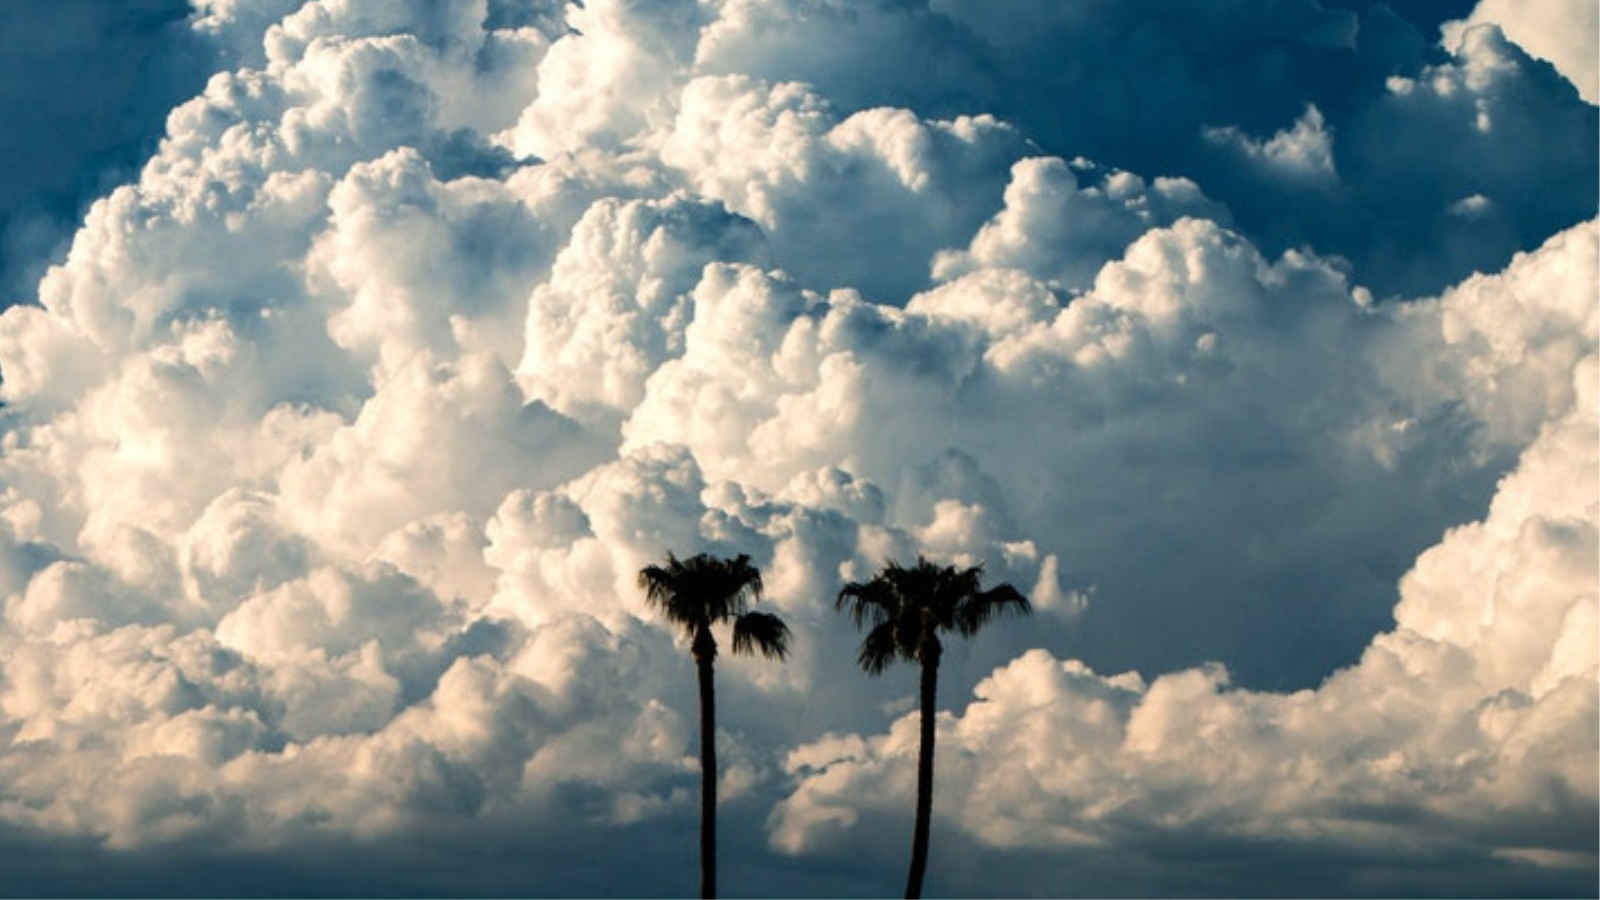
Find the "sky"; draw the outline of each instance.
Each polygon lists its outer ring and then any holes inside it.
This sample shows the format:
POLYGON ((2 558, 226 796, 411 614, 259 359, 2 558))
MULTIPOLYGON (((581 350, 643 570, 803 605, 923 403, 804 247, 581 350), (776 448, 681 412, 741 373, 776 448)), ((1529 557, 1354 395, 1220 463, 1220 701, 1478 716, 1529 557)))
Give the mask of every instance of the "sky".
POLYGON ((870 680, 853 662, 858 634, 832 604, 841 585, 921 554, 1021 588, 1035 611, 948 647, 941 676, 930 896, 1552 896, 1592 894, 1600 881, 1600 263, 1595 0, 1489 0, 1455 3, 965 0, 194 0, 0 5, 0 734, 0 849, 9 893, 36 895, 435 896, 680 896, 698 885, 698 709, 688 646, 644 604, 635 574, 667 553, 749 553, 795 639, 788 662, 718 658, 721 886, 729 896, 874 896, 898 891, 909 850, 916 761, 916 674, 903 666, 870 680))

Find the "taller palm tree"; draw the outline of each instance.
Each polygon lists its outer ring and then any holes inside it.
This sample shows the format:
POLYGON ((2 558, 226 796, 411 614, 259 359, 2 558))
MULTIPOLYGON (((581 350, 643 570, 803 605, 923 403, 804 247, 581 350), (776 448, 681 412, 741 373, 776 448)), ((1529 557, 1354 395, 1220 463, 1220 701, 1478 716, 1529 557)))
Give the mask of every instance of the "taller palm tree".
POLYGON ((762 591, 761 573, 744 553, 730 560, 703 553, 682 561, 669 552, 664 565, 648 565, 639 572, 638 584, 645 592, 647 605, 660 610, 669 621, 683 627, 697 669, 700 705, 700 743, 702 774, 701 859, 701 893, 704 898, 716 897, 716 834, 717 772, 715 748, 715 704, 713 663, 718 653, 712 625, 732 621, 732 652, 743 656, 759 653, 768 658, 786 658, 791 632, 776 614, 748 611, 749 604, 760 600, 762 591))
POLYGON ((857 628, 868 627, 858 653, 858 662, 869 675, 878 676, 897 660, 920 664, 920 736, 915 827, 905 898, 920 898, 928 858, 934 766, 937 673, 942 654, 941 633, 955 632, 964 637, 972 637, 997 615, 1030 613, 1030 602, 1010 584, 1003 583, 988 590, 980 589, 982 566, 966 568, 938 565, 920 556, 910 569, 891 561, 868 581, 847 583, 837 596, 836 609, 848 612, 857 628))

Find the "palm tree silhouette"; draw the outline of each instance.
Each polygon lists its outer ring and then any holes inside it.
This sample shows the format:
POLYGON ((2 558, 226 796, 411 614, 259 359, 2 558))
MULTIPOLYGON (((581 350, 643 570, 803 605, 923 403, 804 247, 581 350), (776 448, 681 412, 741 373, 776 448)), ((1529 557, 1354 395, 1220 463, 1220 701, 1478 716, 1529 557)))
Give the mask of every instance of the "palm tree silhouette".
POLYGON ((665 565, 648 565, 639 571, 638 584, 645 592, 647 605, 660 610, 670 622, 680 625, 689 639, 691 653, 697 668, 700 705, 700 741, 702 776, 701 857, 701 895, 706 898, 716 897, 716 806, 717 772, 715 748, 715 705, 713 667, 718 645, 710 630, 714 624, 732 621, 732 651, 740 656, 759 653, 768 658, 784 659, 788 652, 790 630, 775 614, 747 611, 748 603, 760 600, 762 592, 761 574, 744 553, 731 560, 702 553, 683 561, 668 552, 665 565))
POLYGON ((920 898, 928 856, 934 764, 937 672, 943 650, 939 633, 954 631, 964 637, 972 637, 997 615, 1032 611, 1028 599, 1007 582, 987 590, 980 589, 982 565, 963 569, 935 564, 919 555, 915 566, 906 568, 891 560, 867 582, 848 582, 838 594, 836 608, 849 613, 857 629, 869 626, 858 653, 858 662, 869 675, 878 676, 897 659, 920 664, 920 736, 915 827, 905 898, 920 898))

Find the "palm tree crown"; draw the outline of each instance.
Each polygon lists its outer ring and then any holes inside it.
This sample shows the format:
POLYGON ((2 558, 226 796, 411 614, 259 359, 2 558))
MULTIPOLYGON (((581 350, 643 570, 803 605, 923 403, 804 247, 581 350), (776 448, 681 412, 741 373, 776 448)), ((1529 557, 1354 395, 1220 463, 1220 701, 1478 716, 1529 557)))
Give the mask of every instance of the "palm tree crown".
POLYGON ((748 610, 749 604, 762 599, 762 576, 745 553, 729 560, 702 553, 682 561, 669 551, 665 565, 648 565, 639 572, 638 583, 645 592, 646 604, 661 611, 668 621, 681 626, 698 661, 703 653, 708 661, 716 657, 716 642, 710 639, 710 628, 716 624, 733 621, 732 649, 736 655, 760 654, 769 658, 787 658, 789 630, 777 615, 748 610))
POLYGON ((858 664, 871 675, 879 675, 897 659, 907 662, 923 662, 943 649, 938 634, 952 631, 964 637, 972 637, 998 615, 1030 613, 1030 602, 1013 586, 1003 583, 988 590, 981 590, 982 565, 966 568, 939 565, 919 556, 915 565, 907 568, 892 560, 869 581, 848 583, 839 593, 835 607, 849 614, 857 628, 869 627, 858 654, 858 664))

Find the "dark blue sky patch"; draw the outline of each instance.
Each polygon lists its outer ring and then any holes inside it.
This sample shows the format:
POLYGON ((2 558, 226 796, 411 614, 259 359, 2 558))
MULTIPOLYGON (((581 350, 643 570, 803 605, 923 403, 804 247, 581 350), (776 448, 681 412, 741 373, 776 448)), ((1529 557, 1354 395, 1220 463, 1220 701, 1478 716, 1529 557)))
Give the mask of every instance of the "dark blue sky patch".
POLYGON ((62 252, 87 204, 116 185, 133 178, 163 133, 167 111, 201 90, 213 61, 210 49, 187 28, 188 4, 182 0, 61 0, 49 3, 7 3, 0 7, 0 286, 5 304, 29 300, 45 265, 62 252))

